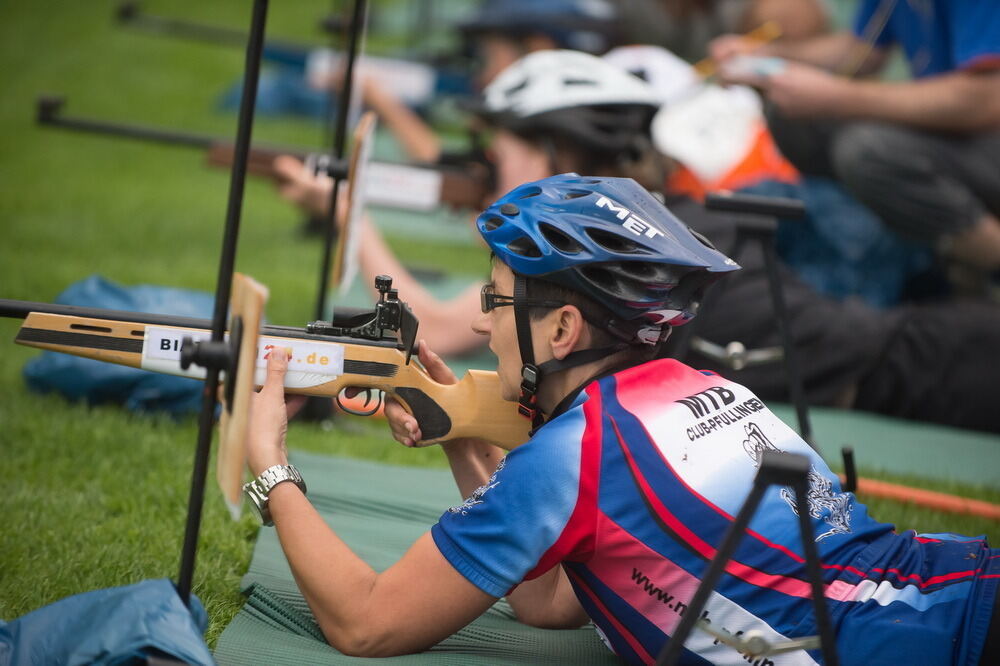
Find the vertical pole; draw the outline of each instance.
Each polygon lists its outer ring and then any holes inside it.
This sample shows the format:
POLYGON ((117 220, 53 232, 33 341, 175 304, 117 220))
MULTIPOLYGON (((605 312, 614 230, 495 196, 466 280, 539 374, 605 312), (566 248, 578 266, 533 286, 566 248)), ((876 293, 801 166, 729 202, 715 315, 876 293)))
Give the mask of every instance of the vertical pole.
POLYGON ((682 615, 681 620, 656 662, 658 666, 677 664, 684 648, 684 644, 694 629, 710 597, 756 511, 768 486, 759 473, 755 479, 749 495, 725 535, 723 541, 702 577, 693 597, 682 615))
POLYGON ((762 236, 760 238, 772 301, 784 349, 784 363, 792 401, 796 411, 801 436, 813 449, 818 451, 813 439, 802 377, 792 334, 790 321, 784 299, 772 233, 766 238, 762 236))
MULTIPOLYGON (((367 6, 366 0, 355 0, 350 29, 350 33, 343 88, 340 95, 336 130, 334 134, 334 144, 333 159, 342 162, 344 158, 348 119, 354 78, 353 72, 367 6)), ((325 227, 323 253, 319 278, 318 293, 314 319, 319 320, 324 319, 334 244, 337 236, 337 210, 341 178, 334 175, 328 217, 325 227)))
POLYGON ((835 637, 826 601, 822 578, 822 570, 810 515, 807 495, 808 489, 807 477, 801 479, 793 486, 796 497, 796 508, 805 558, 805 563, 810 585, 818 633, 820 637, 824 666, 838 666, 839 660, 835 647, 835 637))
MULTIPOLYGON (((268 0, 254 0, 251 29, 247 46, 243 87, 224 233, 216 289, 211 338, 212 342, 221 342, 224 337, 233 273, 256 97, 268 4, 268 0)), ((198 542, 219 381, 219 369, 208 368, 202 396, 202 406, 199 418, 199 429, 188 504, 188 511, 177 590, 183 601, 189 603, 198 542)))

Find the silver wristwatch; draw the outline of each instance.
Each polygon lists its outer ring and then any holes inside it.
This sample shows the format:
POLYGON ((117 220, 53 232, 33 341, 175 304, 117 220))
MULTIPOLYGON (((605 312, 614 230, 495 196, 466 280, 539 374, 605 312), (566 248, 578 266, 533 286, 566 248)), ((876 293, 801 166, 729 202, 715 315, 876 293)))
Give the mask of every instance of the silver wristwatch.
POLYGON ((275 465, 266 469, 255 479, 243 485, 243 490, 260 515, 263 525, 268 526, 273 525, 269 507, 269 494, 273 488, 281 482, 288 481, 294 482, 305 495, 306 491, 306 484, 297 469, 291 465, 275 465))

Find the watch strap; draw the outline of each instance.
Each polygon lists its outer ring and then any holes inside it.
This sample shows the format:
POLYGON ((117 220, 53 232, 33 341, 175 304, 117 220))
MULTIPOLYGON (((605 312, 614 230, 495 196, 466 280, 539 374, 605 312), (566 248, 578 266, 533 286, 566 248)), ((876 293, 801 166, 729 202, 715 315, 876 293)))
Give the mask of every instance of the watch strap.
POLYGON ((299 471, 292 465, 275 465, 265 469, 257 478, 243 485, 243 491, 251 502, 259 511, 262 522, 266 527, 274 524, 270 514, 269 505, 269 495, 272 489, 279 484, 286 481, 292 481, 306 495, 306 485, 299 471))

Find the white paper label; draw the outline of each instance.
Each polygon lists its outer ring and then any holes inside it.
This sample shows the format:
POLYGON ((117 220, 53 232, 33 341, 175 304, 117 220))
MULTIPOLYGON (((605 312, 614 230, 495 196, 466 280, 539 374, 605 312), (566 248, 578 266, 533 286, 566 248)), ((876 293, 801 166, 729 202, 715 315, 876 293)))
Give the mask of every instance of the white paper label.
POLYGON ((440 204, 440 195, 443 177, 441 173, 432 169, 389 163, 371 163, 368 167, 366 176, 364 198, 373 205, 421 211, 431 211, 440 204))
POLYGON ((322 342, 312 342, 286 338, 274 338, 267 336, 261 336, 259 344, 256 365, 257 369, 266 369, 267 360, 274 347, 284 347, 289 356, 289 372, 324 375, 330 378, 342 375, 344 363, 344 346, 336 343, 322 342))
MULTIPOLYGON (((276 346, 284 347, 289 353, 289 365, 284 384, 289 388, 307 388, 327 383, 344 373, 344 345, 330 342, 316 342, 282 337, 260 336, 258 343, 255 373, 255 383, 260 386, 264 381, 268 356, 276 346)), ((142 368, 158 372, 197 378, 205 378, 205 369, 194 365, 183 371, 180 366, 180 350, 183 339, 190 336, 195 341, 211 339, 210 331, 194 329, 147 327, 142 356, 142 368)))

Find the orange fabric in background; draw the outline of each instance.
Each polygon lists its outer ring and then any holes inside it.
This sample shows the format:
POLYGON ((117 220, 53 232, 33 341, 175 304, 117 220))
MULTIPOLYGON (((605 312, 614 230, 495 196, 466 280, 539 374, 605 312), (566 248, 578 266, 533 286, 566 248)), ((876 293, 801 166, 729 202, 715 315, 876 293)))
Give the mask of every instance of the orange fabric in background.
POLYGON ((736 190, 753 185, 766 180, 795 184, 800 181, 800 174, 795 168, 780 152, 766 126, 762 122, 751 148, 742 161, 720 178, 710 182, 703 181, 684 165, 679 163, 677 168, 667 179, 666 187, 670 193, 688 196, 698 201, 703 201, 707 192, 719 190, 736 190))

